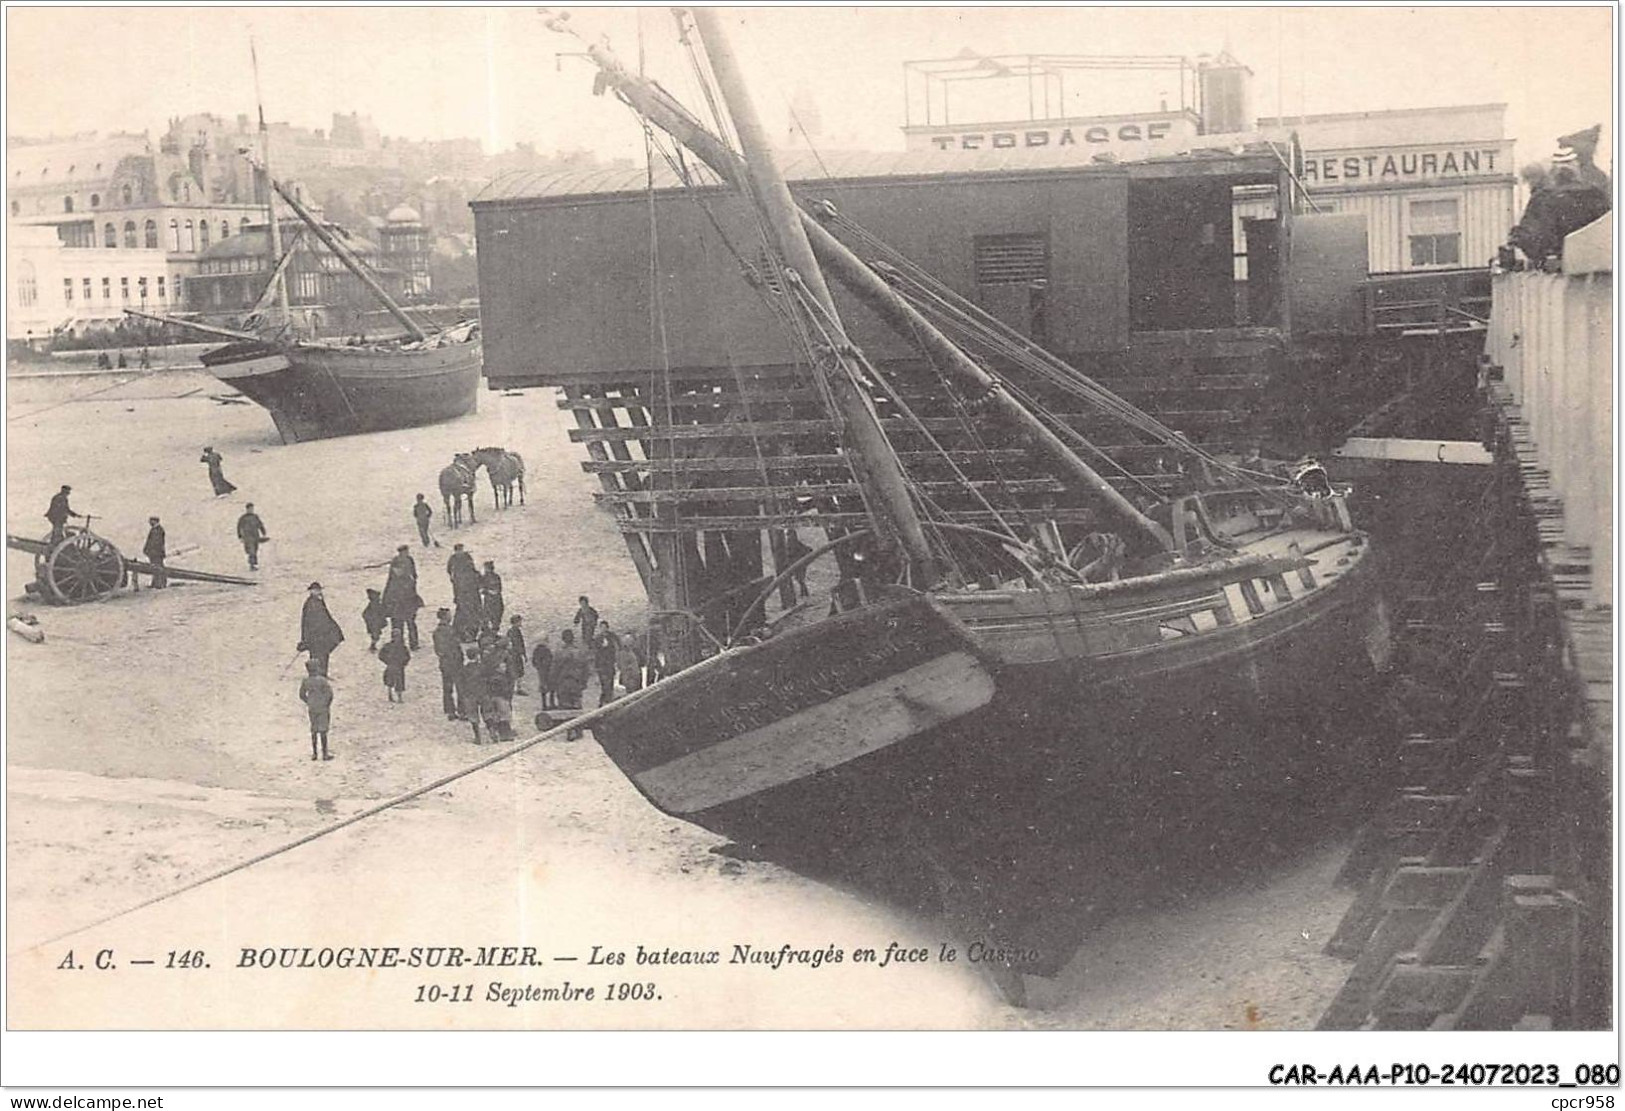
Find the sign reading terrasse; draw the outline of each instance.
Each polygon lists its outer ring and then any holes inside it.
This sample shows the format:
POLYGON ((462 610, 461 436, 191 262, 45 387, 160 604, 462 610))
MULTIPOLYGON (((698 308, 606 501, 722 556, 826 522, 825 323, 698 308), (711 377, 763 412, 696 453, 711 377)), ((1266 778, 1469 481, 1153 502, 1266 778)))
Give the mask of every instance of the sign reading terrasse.
POLYGON ((1513 171, 1509 149, 1503 142, 1432 147, 1380 148, 1333 151, 1307 151, 1301 178, 1308 185, 1377 184, 1407 182, 1443 178, 1510 175, 1513 171))
POLYGON ((964 125, 955 128, 935 127, 904 128, 908 150, 975 151, 1044 148, 1072 148, 1097 152, 1149 154, 1149 147, 1164 148, 1171 143, 1183 146, 1198 135, 1196 117, 1186 113, 1162 113, 1111 118, 1099 117, 1016 123, 964 125))

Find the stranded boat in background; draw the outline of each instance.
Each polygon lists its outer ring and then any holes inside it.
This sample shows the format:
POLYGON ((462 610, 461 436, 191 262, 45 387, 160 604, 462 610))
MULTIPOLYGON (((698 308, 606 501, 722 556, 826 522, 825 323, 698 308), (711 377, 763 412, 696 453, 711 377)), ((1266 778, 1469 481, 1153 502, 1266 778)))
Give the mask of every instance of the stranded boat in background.
MULTIPOLYGON (((360 345, 336 342, 267 340, 237 333, 238 342, 205 353, 200 360, 209 372, 267 409, 285 443, 435 423, 460 417, 475 410, 482 364, 478 322, 466 322, 433 334, 427 333, 395 302, 342 241, 316 220, 289 190, 266 174, 266 178, 313 234, 377 297, 409 334, 397 340, 360 345)), ((272 285, 282 282, 283 259, 273 275, 272 285)))
POLYGON ((475 410, 482 362, 478 322, 469 322, 417 341, 346 346, 339 343, 265 341, 251 338, 206 352, 201 360, 210 373, 268 410, 284 443, 431 424, 465 415, 475 410))
POLYGON ((476 410, 482 363, 479 322, 469 321, 429 334, 400 307, 358 257, 271 174, 263 159, 270 145, 262 106, 259 125, 263 147, 259 160, 240 150, 266 185, 269 248, 275 265, 252 315, 276 301, 282 334, 255 334, 128 310, 130 314, 176 324, 237 341, 202 354, 201 362, 210 373, 268 410, 284 443, 424 425, 454 419, 476 410), (375 296, 407 334, 398 338, 363 344, 285 338, 291 326, 285 272, 298 246, 298 236, 284 253, 274 197, 280 195, 310 233, 375 296))

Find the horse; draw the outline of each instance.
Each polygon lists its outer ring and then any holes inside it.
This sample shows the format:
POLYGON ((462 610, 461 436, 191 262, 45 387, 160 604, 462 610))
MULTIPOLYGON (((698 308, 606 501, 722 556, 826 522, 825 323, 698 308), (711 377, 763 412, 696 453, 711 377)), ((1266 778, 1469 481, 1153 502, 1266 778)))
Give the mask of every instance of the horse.
POLYGON ((525 500, 524 476, 525 468, 521 455, 498 447, 476 448, 471 454, 475 467, 485 466, 493 491, 493 508, 498 509, 512 506, 514 488, 517 483, 520 503, 523 507, 525 500))
POLYGON ((447 527, 459 527, 462 522, 462 499, 467 499, 470 524, 476 523, 474 504, 477 465, 467 454, 459 453, 454 456, 452 463, 440 471, 438 478, 439 489, 444 501, 447 527))

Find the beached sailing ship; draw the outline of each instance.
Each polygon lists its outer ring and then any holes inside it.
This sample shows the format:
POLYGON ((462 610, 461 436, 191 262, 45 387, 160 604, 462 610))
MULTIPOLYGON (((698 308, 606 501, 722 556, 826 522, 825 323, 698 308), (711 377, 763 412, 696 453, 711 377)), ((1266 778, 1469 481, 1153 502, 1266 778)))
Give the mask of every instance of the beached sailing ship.
MULTIPOLYGON (((738 155, 656 85, 622 68, 601 44, 583 44, 605 87, 678 142, 715 174, 696 200, 724 241, 723 223, 707 202, 721 184, 748 197, 767 240, 761 248, 733 248, 747 279, 799 344, 798 366, 746 386, 741 368, 736 395, 704 383, 695 367, 605 374, 595 397, 568 386, 561 406, 576 409, 587 445, 663 621, 662 651, 687 665, 594 718, 592 733, 617 766, 661 810, 793 862, 840 866, 871 860, 975 885, 1069 839, 1131 797, 1150 807, 1181 805, 1162 789, 1183 774, 1198 782, 1236 757, 1276 765, 1286 783, 1318 756, 1324 716, 1353 704, 1383 647, 1369 543, 1318 466, 1287 476, 1215 454, 1125 402, 845 221, 832 205, 791 198, 711 10, 691 15, 743 151, 738 155), (1134 436, 1138 452, 1182 460, 1173 471, 1138 477, 1036 398, 1035 379, 1134 436), (864 308, 920 347, 913 369, 876 366, 850 341, 824 279, 826 269, 864 308), (1046 478, 968 478, 971 455, 1044 460, 1046 478), (775 566, 704 592, 686 569, 760 565, 764 534, 775 566), (781 419, 790 403, 825 406, 828 421, 781 419), (794 580, 822 566, 826 588, 798 596, 794 580), (822 528, 826 540, 809 549, 789 543, 797 528, 822 528), (928 400, 960 417, 920 416, 928 400), (850 233, 870 259, 861 258, 831 227, 850 233), (690 587, 691 606, 659 604, 690 587), (612 420, 616 408, 632 414, 632 428, 612 420)), ((476 218, 523 242, 516 215, 476 203, 476 218)), ((674 173, 692 184, 695 168, 674 159, 674 173)))
MULTIPOLYGON (((279 309, 260 332, 245 332, 166 317, 150 317, 235 341, 204 353, 200 359, 209 373, 268 410, 284 443, 433 424, 466 415, 476 409, 482 360, 479 323, 471 320, 429 333, 396 302, 363 262, 333 230, 318 220, 286 185, 273 178, 264 160, 269 144, 264 141, 259 159, 249 158, 266 184, 269 246, 275 267, 250 317, 258 317, 275 302, 279 309), (297 235, 284 252, 275 199, 279 194, 308 231, 377 299, 406 333, 396 338, 362 342, 297 338, 288 334, 292 326, 285 274, 301 238, 297 235)), ((259 124, 263 141, 266 128, 262 106, 259 124)))

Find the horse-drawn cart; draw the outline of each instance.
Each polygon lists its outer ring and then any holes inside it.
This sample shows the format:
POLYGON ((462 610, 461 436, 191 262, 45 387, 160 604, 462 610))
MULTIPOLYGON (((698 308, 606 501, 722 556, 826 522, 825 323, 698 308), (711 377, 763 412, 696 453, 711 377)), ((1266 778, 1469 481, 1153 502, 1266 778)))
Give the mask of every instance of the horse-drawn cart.
MULTIPOLYGON (((130 583, 132 574, 155 574, 160 568, 146 561, 126 559, 112 542, 86 528, 68 527, 60 539, 35 539, 6 534, 6 547, 33 554, 36 581, 26 586, 27 591, 55 604, 74 605, 103 598, 130 583)), ((167 567, 162 570, 169 580, 210 582, 240 585, 254 585, 254 579, 167 567)))

